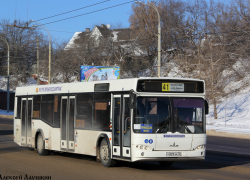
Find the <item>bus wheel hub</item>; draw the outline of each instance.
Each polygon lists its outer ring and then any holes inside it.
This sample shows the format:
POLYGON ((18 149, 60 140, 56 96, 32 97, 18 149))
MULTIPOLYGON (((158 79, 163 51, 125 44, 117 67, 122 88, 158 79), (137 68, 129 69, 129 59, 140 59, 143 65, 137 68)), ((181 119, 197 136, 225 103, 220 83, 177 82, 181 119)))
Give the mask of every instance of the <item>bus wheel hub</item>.
POLYGON ((108 147, 106 146, 102 146, 101 149, 101 158, 105 161, 109 160, 108 159, 108 147))

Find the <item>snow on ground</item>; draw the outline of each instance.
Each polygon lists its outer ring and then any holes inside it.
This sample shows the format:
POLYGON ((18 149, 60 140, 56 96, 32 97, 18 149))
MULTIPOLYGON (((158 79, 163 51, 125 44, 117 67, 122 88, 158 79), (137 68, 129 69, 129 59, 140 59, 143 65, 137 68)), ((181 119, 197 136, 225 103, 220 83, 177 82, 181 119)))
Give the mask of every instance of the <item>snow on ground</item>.
POLYGON ((242 94, 226 99, 224 99, 222 103, 218 104, 217 107, 218 119, 214 119, 214 109, 213 105, 210 105, 209 110, 209 115, 207 115, 207 130, 212 130, 212 129, 218 132, 226 132, 235 133, 250 134, 250 93, 246 93, 248 94, 242 94))
POLYGON ((9 112, 8 114, 7 110, 4 110, 0 109, 0 115, 14 115, 14 111, 9 111, 9 112))

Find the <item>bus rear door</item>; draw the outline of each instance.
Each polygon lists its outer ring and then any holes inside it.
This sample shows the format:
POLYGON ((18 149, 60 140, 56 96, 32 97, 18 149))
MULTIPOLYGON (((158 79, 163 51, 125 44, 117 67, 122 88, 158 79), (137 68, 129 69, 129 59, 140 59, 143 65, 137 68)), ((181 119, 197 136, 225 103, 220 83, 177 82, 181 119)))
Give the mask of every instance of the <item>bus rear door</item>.
POLYGON ((22 138, 21 144, 22 146, 26 146, 31 147, 32 141, 31 126, 32 108, 32 98, 22 98, 21 107, 21 140, 22 138))

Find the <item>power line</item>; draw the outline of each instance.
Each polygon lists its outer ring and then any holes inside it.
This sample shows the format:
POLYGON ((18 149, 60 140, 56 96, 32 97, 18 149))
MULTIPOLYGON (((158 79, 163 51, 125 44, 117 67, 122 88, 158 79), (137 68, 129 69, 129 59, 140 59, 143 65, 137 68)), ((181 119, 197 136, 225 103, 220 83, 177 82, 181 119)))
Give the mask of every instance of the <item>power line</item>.
POLYGON ((130 1, 116 5, 105 8, 90 12, 74 16, 67 18, 63 18, 65 19, 58 20, 43 24, 44 25, 50 24, 66 20, 82 16, 94 13, 105 10, 109 9, 123 5, 134 2, 135 1, 130 1))
POLYGON ((47 30, 50 31, 56 32, 67 33, 77 33, 75 32, 63 31, 51 30, 47 30))
POLYGON ((39 21, 51 18, 55 17, 69 13, 83 9, 94 6, 99 4, 104 3, 108 1, 109 1, 111 0, 108 0, 104 1, 97 3, 87 6, 83 7, 73 10, 62 13, 55 15, 40 19, 39 19, 35 21, 39 21))

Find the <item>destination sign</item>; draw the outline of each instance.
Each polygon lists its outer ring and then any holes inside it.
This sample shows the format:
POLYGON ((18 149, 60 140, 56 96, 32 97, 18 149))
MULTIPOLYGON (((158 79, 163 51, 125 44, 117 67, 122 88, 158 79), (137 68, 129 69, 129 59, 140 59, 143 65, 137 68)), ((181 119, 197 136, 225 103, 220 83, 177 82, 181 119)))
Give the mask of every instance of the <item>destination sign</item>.
POLYGON ((204 93, 204 83, 203 81, 179 80, 173 80, 169 79, 171 80, 140 80, 138 81, 137 90, 139 92, 153 92, 172 93, 204 93))
POLYGON ((176 93, 176 91, 180 92, 184 92, 184 83, 162 83, 162 91, 175 91, 176 93))

